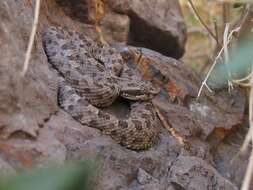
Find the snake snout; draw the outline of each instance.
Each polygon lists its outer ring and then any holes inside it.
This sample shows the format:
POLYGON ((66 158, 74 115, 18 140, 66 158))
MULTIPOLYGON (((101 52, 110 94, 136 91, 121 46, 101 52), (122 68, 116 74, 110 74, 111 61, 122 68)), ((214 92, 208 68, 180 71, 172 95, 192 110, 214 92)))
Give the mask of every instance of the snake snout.
POLYGON ((133 52, 131 51, 130 50, 128 47, 125 47, 121 49, 120 52, 120 53, 122 57, 125 61, 130 60, 132 57, 133 59, 133 52))
POLYGON ((144 86, 136 88, 126 88, 121 92, 121 96, 124 98, 131 100, 142 100, 144 101, 152 99, 152 98, 160 92, 160 89, 159 89, 155 87, 148 86, 148 87, 144 85, 144 86))
POLYGON ((153 85, 149 91, 150 91, 150 94, 154 95, 154 96, 158 94, 160 92, 160 88, 159 87, 155 87, 153 85))
POLYGON ((148 94, 143 90, 139 88, 125 88, 125 89, 121 91, 121 97, 125 98, 129 100, 147 100, 148 98, 148 94))

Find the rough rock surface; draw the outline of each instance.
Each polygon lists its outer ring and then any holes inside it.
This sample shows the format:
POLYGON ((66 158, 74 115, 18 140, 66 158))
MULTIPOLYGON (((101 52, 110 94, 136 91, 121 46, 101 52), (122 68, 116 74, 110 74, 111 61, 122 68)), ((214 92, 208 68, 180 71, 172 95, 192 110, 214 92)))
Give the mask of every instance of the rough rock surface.
POLYGON ((57 85, 56 78, 51 71, 49 71, 47 64, 47 60, 44 53, 40 39, 38 38, 34 52, 31 58, 31 66, 25 77, 21 76, 25 51, 29 37, 29 33, 32 22, 32 9, 26 8, 25 2, 7 1, 1 1, 0 7, 1 21, 1 26, 0 30, 1 38, 1 51, 0 56, 1 60, 0 69, 1 84, 0 91, 0 100, 1 104, 0 111, 0 121, 2 130, 1 136, 6 138, 11 134, 20 131, 26 132, 30 136, 35 138, 40 127, 43 126, 44 120, 50 117, 50 115, 57 111, 56 93, 57 85), (24 9, 23 11, 13 11, 16 10, 21 10, 24 9))
POLYGON ((157 51, 165 55, 173 57, 178 58, 182 56, 184 52, 184 48, 186 37, 186 30, 182 16, 180 10, 178 1, 174 0, 170 1, 162 0, 155 0, 149 1, 133 1, 133 4, 129 14, 131 19, 130 32, 130 44, 137 46, 141 46, 149 48, 157 51))
POLYGON ((192 157, 183 157, 179 156, 173 164, 173 165, 170 169, 170 173, 169 175, 172 182, 177 184, 179 186, 184 189, 194 189, 198 190, 207 189, 229 189, 233 190, 237 189, 233 184, 222 177, 215 169, 208 165, 202 160, 198 158, 192 157))
MULTIPOLYGON (((242 152, 240 150, 245 138, 244 138, 247 132, 247 128, 240 128, 240 129, 233 133, 232 133, 226 137, 224 141, 219 144, 215 149, 214 156, 213 160, 215 164, 217 169, 222 175, 228 179, 233 181, 236 185, 240 186, 242 183, 242 178, 245 174, 245 170, 246 170, 249 159, 248 159, 250 155, 250 147, 248 147, 248 151, 242 152)), ((253 178, 251 181, 253 182, 253 178)))
MULTIPOLYGON (((100 26, 104 37, 107 42, 121 42, 152 49, 162 53, 165 55, 177 58, 181 57, 184 52, 184 47, 186 39, 186 29, 179 5, 178 0, 122 0, 124 1, 106 0, 104 1, 98 0, 96 2, 99 6, 97 11, 102 15, 98 15, 98 26, 100 26)), ((94 2, 91 0, 75 0, 73 1, 63 0, 57 2, 65 13, 76 21, 84 23, 90 23, 93 17, 93 23, 95 17, 94 12, 96 12, 94 2)))
POLYGON ((128 39, 128 44, 145 47, 151 49, 155 50, 165 55, 173 57, 178 58, 182 56, 184 52, 184 47, 186 39, 186 28, 182 16, 178 1, 174 0, 166 1, 168 0, 133 0, 119 1, 107 0, 108 4, 112 7, 114 11, 128 15, 130 19, 130 29, 128 39))
MULTIPOLYGON (((108 136, 102 134, 98 130, 79 124, 66 113, 58 108, 57 101, 57 95, 58 83, 56 75, 50 68, 43 50, 41 40, 41 33, 47 25, 65 25, 77 31, 85 31, 86 35, 96 36, 91 26, 69 18, 59 5, 53 0, 42 1, 40 21, 30 64, 27 72, 24 77, 20 75, 22 70, 25 51, 32 23, 34 3, 28 0, 21 1, 9 0, 0 2, 0 44, 1 48, 0 57, 0 78, 1 82, 0 91, 0 159, 1 163, 0 168, 1 172, 14 173, 20 169, 37 165, 45 165, 50 162, 62 163, 67 160, 99 157, 99 173, 95 189, 153 189, 187 189, 191 187, 196 190, 201 185, 202 189, 213 189, 220 187, 227 189, 237 189, 237 187, 227 180, 228 175, 224 175, 223 170, 212 157, 214 156, 210 150, 216 148, 209 141, 214 131, 219 128, 222 133, 222 138, 236 126, 241 124, 245 100, 240 90, 236 96, 228 96, 227 91, 222 91, 214 98, 204 94, 204 98, 197 107, 194 99, 200 80, 196 79, 192 80, 192 72, 179 62, 170 58, 171 62, 166 62, 167 67, 170 71, 170 75, 161 74, 157 75, 169 78, 171 82, 167 82, 158 98, 163 106, 159 108, 169 124, 181 134, 187 137, 187 144, 183 145, 179 143, 178 139, 171 135, 169 131, 161 127, 161 132, 154 146, 147 151, 137 152, 126 149, 116 143, 108 136), (205 109, 206 103, 209 109, 222 119, 224 113, 227 119, 212 120, 208 117, 209 113, 199 119, 199 109, 205 109), (204 173, 198 174, 190 168, 202 167, 204 173), (202 138, 198 137, 199 132, 204 134, 202 138), (194 110, 190 107, 191 103, 195 105, 194 110), (215 188, 208 186, 215 184, 215 188), (183 183, 180 179, 186 179, 183 183)), ((237 178, 233 177, 229 179, 238 186, 242 176, 237 178)), ((234 172, 227 167, 226 173, 234 172)), ((120 111, 124 110, 125 106, 119 106, 120 111)), ((161 73, 163 69, 155 69, 161 73)), ((154 64, 154 69, 160 65, 154 64)), ((223 150, 219 150, 220 155, 223 150)))

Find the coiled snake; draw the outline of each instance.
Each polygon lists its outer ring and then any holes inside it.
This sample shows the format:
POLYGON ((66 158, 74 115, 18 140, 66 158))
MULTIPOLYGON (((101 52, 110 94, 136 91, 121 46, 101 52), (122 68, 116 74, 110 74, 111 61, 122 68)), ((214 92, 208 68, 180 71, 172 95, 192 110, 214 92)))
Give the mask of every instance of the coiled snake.
POLYGON ((82 124, 99 129, 112 137, 115 141, 128 148, 138 150, 150 148, 158 132, 158 120, 152 104, 151 99, 160 91, 149 82, 143 81, 138 73, 127 66, 124 62, 119 52, 115 49, 101 43, 94 41, 88 37, 72 31, 58 27, 49 27, 44 32, 42 38, 44 48, 49 62, 60 75, 59 93, 58 100, 61 107, 75 119, 82 124), (110 106, 119 96, 129 100, 131 110, 128 119, 119 119, 113 115, 103 111, 99 108, 110 106))

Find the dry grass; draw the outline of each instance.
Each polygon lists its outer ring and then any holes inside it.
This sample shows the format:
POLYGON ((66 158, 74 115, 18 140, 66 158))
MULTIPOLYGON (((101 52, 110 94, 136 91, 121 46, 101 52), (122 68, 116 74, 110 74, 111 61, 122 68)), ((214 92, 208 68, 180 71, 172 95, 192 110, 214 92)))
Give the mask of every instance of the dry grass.
MULTIPOLYGON (((199 98, 204 87, 207 87, 208 90, 212 92, 212 90, 208 87, 207 82, 207 81, 209 78, 219 59, 222 57, 223 53, 226 54, 227 54, 226 56, 228 57, 228 53, 227 51, 228 47, 227 47, 231 41, 233 37, 233 35, 236 31, 236 33, 239 32, 240 28, 240 27, 234 29, 233 30, 229 32, 231 33, 228 35, 227 36, 225 32, 224 35, 228 39, 224 40, 226 41, 226 44, 224 43, 221 49, 218 54, 215 58, 215 60, 212 65, 207 74, 204 80, 203 81, 198 93, 197 99, 199 99, 199 98), (226 48, 226 53, 225 51, 226 48)), ((228 81, 228 83, 230 86, 232 82, 230 81, 228 81)))
POLYGON ((31 54, 35 38, 35 36, 37 29, 38 22, 39 18, 40 6, 40 0, 36 0, 35 9, 34 20, 31 32, 29 39, 28 46, 25 57, 25 59, 22 72, 21 75, 24 76, 25 76, 26 73, 28 68, 31 56, 31 54))
MULTIPOLYGON (((229 63, 230 57, 229 52, 230 44, 233 38, 235 33, 239 33, 249 13, 250 9, 250 5, 245 5, 245 13, 242 14, 240 19, 236 26, 230 30, 231 22, 226 22, 232 19, 226 18, 224 20, 224 24, 222 44, 220 46, 218 34, 214 33, 201 17, 192 1, 188 0, 190 6, 203 27, 216 42, 218 47, 221 47, 216 56, 212 65, 208 71, 204 80, 203 81, 198 93, 197 99, 199 98, 204 87, 206 87, 210 91, 212 90, 207 86, 207 81, 209 78, 218 61, 221 60, 225 62, 227 70, 228 82, 228 86, 230 90, 233 88, 233 84, 238 84, 242 86, 250 87, 249 104, 249 122, 250 128, 240 151, 246 151, 250 144, 253 143, 253 77, 252 72, 247 76, 241 79, 233 79, 229 69, 229 63)), ((250 185, 253 173, 253 149, 252 149, 246 173, 245 174, 241 190, 246 190, 250 189, 250 185)), ((238 3, 239 1, 233 1, 229 0, 231 1, 226 1, 227 3, 235 2, 238 3)), ((242 2, 250 2, 248 1, 241 1, 242 2)), ((228 13, 223 15, 229 15, 228 13)), ((224 3, 225 1, 221 1, 224 3)))
MULTIPOLYGON (((250 130, 249 130, 243 145, 242 147, 242 151, 246 151, 247 148, 249 144, 253 142, 253 107, 253 86, 251 86, 250 90, 249 110, 249 118, 250 130)), ((253 148, 251 151, 251 156, 250 156, 248 165, 247 169, 243 182, 241 189, 242 190, 248 190, 250 189, 250 185, 253 172, 253 148)), ((253 77, 251 77, 251 85, 253 84, 253 77)))

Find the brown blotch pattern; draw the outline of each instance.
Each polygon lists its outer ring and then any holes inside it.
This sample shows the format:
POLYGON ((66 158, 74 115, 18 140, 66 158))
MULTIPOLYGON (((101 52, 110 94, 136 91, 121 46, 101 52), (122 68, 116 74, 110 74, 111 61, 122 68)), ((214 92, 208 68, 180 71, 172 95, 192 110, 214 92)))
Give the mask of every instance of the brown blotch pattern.
POLYGON ((65 44, 64 44, 60 47, 64 50, 66 50, 70 48, 69 45, 65 44))
POLYGON ((74 106, 73 105, 69 105, 67 108, 68 111, 72 112, 74 110, 74 106))
POLYGON ((91 92, 90 88, 85 88, 83 89, 85 93, 90 93, 91 92))
POLYGON ((126 121, 122 120, 119 121, 119 126, 121 126, 123 128, 127 128, 128 127, 128 123, 126 121))
POLYGON ((102 111, 99 111, 98 114, 99 117, 105 119, 105 120, 109 120, 110 118, 110 116, 102 111))
POLYGON ((136 129, 140 131, 141 129, 142 131, 142 122, 138 120, 132 120, 132 121, 134 124, 136 129))

